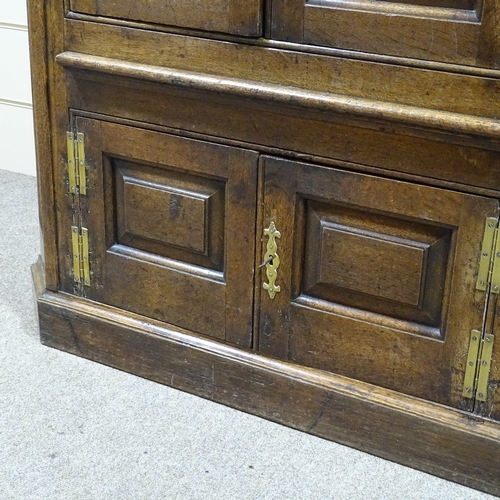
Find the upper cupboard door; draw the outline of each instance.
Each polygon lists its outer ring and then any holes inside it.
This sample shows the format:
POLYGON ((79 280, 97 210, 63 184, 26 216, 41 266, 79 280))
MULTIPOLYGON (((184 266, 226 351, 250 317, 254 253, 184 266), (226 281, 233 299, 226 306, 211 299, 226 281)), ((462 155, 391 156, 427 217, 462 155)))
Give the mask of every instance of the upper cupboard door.
MULTIPOLYGON (((497 215, 498 201, 451 191, 306 164, 270 158, 265 158, 264 229, 273 221, 280 234, 276 241, 279 263, 275 283, 280 289, 273 298, 261 287, 259 340, 261 352, 429 400, 470 410, 472 400, 461 397, 471 331, 482 329, 485 293, 475 289, 485 218, 497 215)), ((269 238, 264 235, 262 260, 266 261, 266 250, 269 238)), ((263 270, 261 280, 269 284, 268 277, 263 270)))
POLYGON ((208 31, 219 32, 252 37, 259 37, 262 32, 262 0, 136 0, 70 0, 70 9, 75 12, 114 18, 208 31))
POLYGON ((88 230, 90 257, 91 285, 83 290, 87 298, 243 346, 251 346, 252 323, 257 165, 258 155, 254 152, 137 128, 94 120, 77 118, 78 132, 84 132, 87 170, 87 195, 80 197, 81 225, 88 230))
POLYGON ((391 1, 363 0, 272 0, 272 38, 296 42, 378 54, 485 67, 500 68, 500 0, 395 0, 391 1))

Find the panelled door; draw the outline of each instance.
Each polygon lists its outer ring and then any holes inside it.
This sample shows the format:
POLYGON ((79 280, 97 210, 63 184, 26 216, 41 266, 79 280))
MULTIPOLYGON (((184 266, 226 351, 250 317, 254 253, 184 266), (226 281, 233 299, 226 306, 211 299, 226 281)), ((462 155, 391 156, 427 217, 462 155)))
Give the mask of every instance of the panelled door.
POLYGON ((492 199, 431 187, 274 158, 266 157, 264 161, 263 247, 260 298, 259 347, 261 352, 307 366, 332 372, 425 399, 468 410, 473 410, 473 400, 463 396, 465 371, 472 329, 482 331, 486 292, 475 289, 486 217, 497 217, 498 202, 492 199))
POLYGON ((253 294, 257 165, 258 153, 134 127, 78 117, 76 121, 77 131, 84 134, 87 177, 86 194, 80 196, 80 229, 87 232, 91 266, 90 283, 82 287, 82 292, 87 298, 243 346, 251 346, 253 294))
POLYGON ((158 24, 176 27, 197 29, 207 31, 220 32, 252 37, 259 37, 262 33, 262 0, 150 0, 146 1, 128 0, 70 0, 70 10, 74 12, 119 19, 158 24))
POLYGON ((500 0, 401 0, 397 1, 347 0, 272 0, 271 38, 315 45, 379 54, 486 67, 498 68, 500 64, 499 20, 500 0))

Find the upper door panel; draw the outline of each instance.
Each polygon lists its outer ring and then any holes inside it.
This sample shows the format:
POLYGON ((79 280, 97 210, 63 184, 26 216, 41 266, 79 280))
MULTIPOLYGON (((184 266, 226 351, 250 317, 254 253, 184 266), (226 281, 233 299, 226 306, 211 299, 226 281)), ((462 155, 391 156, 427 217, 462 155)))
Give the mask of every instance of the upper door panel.
POLYGON ((128 20, 202 30, 207 31, 220 32, 243 36, 256 37, 260 36, 262 31, 261 8, 262 0, 151 0, 145 2, 132 0, 71 0, 70 5, 72 11, 81 13, 128 20))
POLYGON ((500 66, 500 42, 496 32, 500 29, 498 13, 500 8, 500 0, 410 0, 390 1, 352 0, 273 0, 272 15, 272 38, 295 42, 378 54, 452 63, 496 68, 500 66))

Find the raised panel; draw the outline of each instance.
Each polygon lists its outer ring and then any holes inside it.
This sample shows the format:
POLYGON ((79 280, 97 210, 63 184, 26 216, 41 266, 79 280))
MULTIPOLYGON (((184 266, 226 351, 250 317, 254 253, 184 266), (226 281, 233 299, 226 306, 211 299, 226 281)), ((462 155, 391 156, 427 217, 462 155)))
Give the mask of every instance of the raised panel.
POLYGON ((177 192, 160 185, 146 185, 135 179, 125 178, 123 187, 124 191, 123 196, 124 211, 122 224, 124 231, 119 238, 139 236, 150 238, 168 245, 172 245, 206 255, 207 249, 206 239, 207 233, 207 206, 208 196, 198 195, 198 193, 182 191, 177 192), (161 212, 163 208, 169 207, 168 211, 163 218, 158 216, 156 225, 147 216, 156 212, 156 206, 161 212))
POLYGON ((396 2, 391 1, 347 0, 273 0, 272 37, 284 40, 370 53, 441 62, 498 68, 500 49, 497 36, 499 0, 487 0, 483 2, 468 0, 404 0, 396 2))
POLYGON ((225 199, 225 182, 165 168, 154 167, 117 159, 111 159, 115 182, 117 243, 155 254, 185 262, 222 271, 224 252, 225 199))
MULTIPOLYGON (((415 221, 407 219, 325 202, 305 200, 307 214, 305 228, 306 240, 301 294, 341 304, 436 328, 435 330, 421 329, 422 333, 441 337, 441 320, 445 305, 448 262, 453 249, 451 245, 454 229, 415 221)), ((297 227, 296 238, 303 238, 302 231, 297 227)))
POLYGON ((379 298, 414 306, 420 306, 423 297, 422 288, 425 277, 425 262, 427 255, 427 246, 418 242, 406 241, 396 237, 325 222, 321 222, 322 229, 320 253, 321 257, 318 283, 364 293, 379 298), (381 255, 385 256, 374 264, 373 258, 381 255))
POLYGON ((224 32, 238 35, 255 37, 260 35, 262 30, 261 13, 261 0, 150 0, 146 2, 138 2, 134 0, 125 0, 118 2, 114 0, 71 0, 71 7, 72 11, 119 19, 124 19, 185 28, 192 28, 207 31, 224 32))

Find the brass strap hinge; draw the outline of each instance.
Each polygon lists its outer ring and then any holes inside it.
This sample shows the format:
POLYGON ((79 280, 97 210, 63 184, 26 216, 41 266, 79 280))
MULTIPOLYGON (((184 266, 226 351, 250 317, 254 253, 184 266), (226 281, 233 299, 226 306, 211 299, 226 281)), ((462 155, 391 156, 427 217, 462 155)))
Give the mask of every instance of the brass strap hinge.
POLYGON ((72 238, 73 264, 73 274, 75 282, 90 287, 90 275, 89 252, 89 247, 88 228, 81 228, 81 230, 76 226, 71 226, 72 238))
POLYGON ((462 396, 468 398, 475 398, 480 401, 486 401, 488 381, 492 356, 494 340, 494 336, 490 334, 485 334, 483 338, 479 330, 472 330, 470 340, 465 374, 463 391, 462 396))
POLYGON ((86 170, 85 161, 85 150, 84 133, 79 133, 67 132, 67 157, 69 185, 69 193, 76 194, 87 195, 87 190, 86 170))
POLYGON ((489 286, 491 293, 500 294, 500 241, 498 223, 497 218, 489 217, 486 221, 482 244, 479 270, 476 285, 477 290, 487 291, 489 286))

